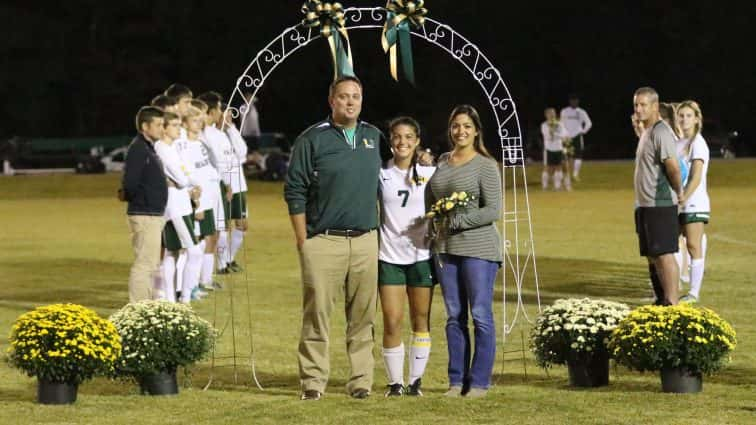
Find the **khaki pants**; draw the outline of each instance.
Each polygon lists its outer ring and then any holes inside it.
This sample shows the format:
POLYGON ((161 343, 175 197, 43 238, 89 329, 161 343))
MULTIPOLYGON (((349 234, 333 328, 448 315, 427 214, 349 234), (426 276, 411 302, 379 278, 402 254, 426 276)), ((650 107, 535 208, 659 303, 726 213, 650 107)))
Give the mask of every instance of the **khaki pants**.
POLYGON ((348 393, 360 388, 371 390, 373 379, 373 369, 374 325, 377 302, 377 256, 378 252, 377 231, 372 231, 359 237, 353 238, 319 235, 305 241, 300 254, 303 288, 303 319, 298 353, 300 377, 302 389, 324 392, 330 372, 329 351, 330 318, 338 293, 343 290, 345 296, 345 310, 347 323, 346 344, 351 373, 347 386, 348 393))
POLYGON ((152 298, 153 285, 152 280, 153 275, 159 267, 162 231, 165 223, 163 216, 128 215, 128 221, 132 246, 134 251, 135 259, 130 271, 129 284, 129 301, 134 302, 152 298))

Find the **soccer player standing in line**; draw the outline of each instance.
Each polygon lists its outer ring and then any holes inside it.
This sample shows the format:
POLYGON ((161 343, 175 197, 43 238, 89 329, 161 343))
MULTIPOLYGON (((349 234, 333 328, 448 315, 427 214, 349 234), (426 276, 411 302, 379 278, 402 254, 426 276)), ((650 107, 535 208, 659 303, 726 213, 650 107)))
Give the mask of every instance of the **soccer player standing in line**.
POLYGON ((553 177, 554 190, 560 190, 563 178, 567 191, 571 190, 571 181, 569 173, 563 177, 562 168, 564 158, 563 149, 563 139, 568 138, 566 130, 562 123, 557 118, 555 108, 548 108, 544 110, 545 120, 541 125, 541 131, 544 143, 544 154, 545 168, 542 173, 542 186, 544 190, 548 189, 549 178, 553 177))
POLYGON ((381 214, 378 281, 384 323, 383 346, 383 356, 389 383, 385 396, 400 396, 405 394, 404 381, 404 363, 405 351, 401 332, 405 301, 409 299, 412 336, 409 354, 409 385, 405 392, 412 396, 422 396, 421 380, 429 358, 431 343, 429 320, 433 288, 432 266, 429 248, 428 225, 425 215, 425 189, 428 181, 435 171, 435 167, 417 165, 420 130, 419 124, 411 117, 398 117, 389 124, 390 140, 393 156, 380 171, 379 194, 381 214))
POLYGON ((592 127, 592 123, 586 111, 579 106, 580 100, 577 95, 573 94, 568 97, 569 105, 561 110, 560 115, 560 120, 567 130, 568 137, 572 139, 572 143, 573 157, 568 161, 573 162, 568 168, 572 170, 572 177, 577 182, 581 181, 579 176, 584 150, 584 135, 588 133, 592 127))
POLYGON ((653 88, 644 87, 636 90, 633 98, 634 110, 645 129, 640 138, 636 153, 634 178, 635 200, 635 224, 639 240, 640 254, 648 258, 650 275, 654 288, 662 290, 663 294, 657 294, 657 304, 672 305, 677 303, 679 272, 674 256, 678 249, 678 198, 682 191, 680 171, 675 144, 676 138, 672 128, 659 117, 659 95, 653 88))
POLYGON ((680 103, 677 109, 677 116, 682 137, 678 142, 678 150, 688 165, 689 173, 680 202, 680 224, 686 240, 687 250, 691 257, 690 266, 690 291, 679 300, 685 302, 697 302, 700 297, 700 293, 704 272, 704 265, 706 249, 706 236, 704 232, 704 225, 708 223, 710 216, 710 202, 707 190, 707 176, 709 161, 709 149, 706 142, 701 134, 703 120, 701 109, 695 101, 687 100, 680 103))

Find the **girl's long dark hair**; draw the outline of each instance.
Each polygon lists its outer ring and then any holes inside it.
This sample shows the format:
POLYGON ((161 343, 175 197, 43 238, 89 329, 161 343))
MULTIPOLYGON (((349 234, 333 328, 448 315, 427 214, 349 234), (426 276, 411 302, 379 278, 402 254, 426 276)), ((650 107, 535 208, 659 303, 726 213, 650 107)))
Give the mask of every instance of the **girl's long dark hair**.
MULTIPOLYGON (((415 132, 417 138, 420 139, 421 132, 419 123, 414 118, 407 116, 400 116, 391 120, 389 124, 389 137, 397 125, 405 125, 412 128, 415 132)), ((410 174, 408 177, 411 183, 418 185, 421 185, 420 176, 417 170, 417 165, 418 153, 416 148, 411 159, 410 174)))
POLYGON ((449 142, 450 149, 454 149, 454 143, 451 134, 451 128, 453 120, 459 115, 463 114, 468 115, 473 122, 476 128, 478 134, 475 138, 474 145, 475 150, 480 154, 486 157, 493 159, 492 155, 487 150, 483 141, 483 131, 482 122, 476 109, 472 105, 463 104, 455 107, 450 115, 447 134, 449 142))

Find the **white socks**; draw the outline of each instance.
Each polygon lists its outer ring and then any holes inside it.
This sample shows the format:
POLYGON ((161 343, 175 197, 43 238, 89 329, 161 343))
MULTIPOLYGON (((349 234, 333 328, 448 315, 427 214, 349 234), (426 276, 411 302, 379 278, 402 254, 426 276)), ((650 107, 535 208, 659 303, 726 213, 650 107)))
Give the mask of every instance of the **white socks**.
POLYGON ((187 249, 187 257, 186 266, 184 267, 183 280, 181 299, 182 302, 190 302, 192 290, 198 285, 203 259, 204 252, 201 246, 204 246, 204 243, 199 245, 195 245, 187 249))
POLYGON ((220 231, 218 240, 217 244, 218 264, 218 269, 220 270, 225 269, 229 261, 228 257, 229 253, 228 242, 228 231, 220 231))
POLYGON ((176 277, 176 257, 166 251, 161 268, 163 277, 162 288, 163 293, 161 299, 172 302, 175 302, 174 278, 176 277))
POLYGON ((426 332, 413 333, 410 351, 409 368, 409 384, 412 385, 415 381, 423 376, 428 360, 431 348, 431 338, 430 333, 426 332))
POLYGON ((187 261, 187 255, 186 250, 181 250, 178 257, 176 261, 176 285, 175 287, 177 292, 179 291, 183 291, 183 287, 184 275, 185 270, 187 261))
POLYGON ((200 282, 202 284, 205 286, 212 286, 212 279, 214 268, 215 254, 211 253, 205 253, 203 256, 201 269, 200 282))
POLYGON ((404 359, 405 353, 403 343, 398 346, 391 348, 383 348, 383 358, 389 382, 389 384, 399 384, 404 385, 403 375, 404 371, 404 359))
POLYGON ((243 240, 245 232, 234 228, 231 232, 230 253, 229 261, 233 261, 239 249, 242 245, 243 240))
POLYGON ((555 190, 560 190, 562 185, 563 173, 562 171, 556 171, 553 176, 554 182, 554 186, 555 190))
POLYGON ((549 176, 548 171, 544 170, 543 169, 541 177, 542 187, 544 190, 548 189, 548 184, 549 176))
POLYGON ((582 159, 575 159, 574 161, 573 174, 571 174, 575 177, 579 177, 579 174, 582 163, 582 159))
POLYGON ((689 294, 697 298, 698 300, 704 273, 704 265, 705 261, 702 257, 701 259, 692 259, 690 266, 690 289, 689 294))

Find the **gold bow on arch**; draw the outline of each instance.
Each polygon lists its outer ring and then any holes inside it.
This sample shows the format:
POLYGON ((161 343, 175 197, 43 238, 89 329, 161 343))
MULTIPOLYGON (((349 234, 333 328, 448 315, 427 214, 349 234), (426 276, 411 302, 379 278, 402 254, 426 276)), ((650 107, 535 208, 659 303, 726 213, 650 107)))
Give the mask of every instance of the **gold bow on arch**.
POLYGON ((320 34, 328 40, 334 65, 334 79, 343 76, 354 76, 352 56, 348 35, 345 26, 344 12, 341 3, 324 2, 317 0, 311 0, 305 2, 302 7, 302 13, 306 15, 302 22, 303 26, 310 28, 320 27, 320 34))
POLYGON ((402 57, 402 63, 405 77, 411 84, 415 85, 410 33, 410 26, 416 29, 423 26, 427 10, 424 6, 424 0, 389 0, 385 8, 389 12, 383 29, 381 41, 384 52, 389 52, 390 58, 390 71, 393 78, 398 82, 397 65, 397 44, 402 57))

